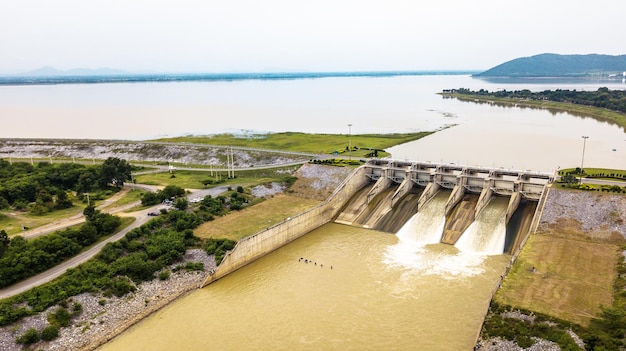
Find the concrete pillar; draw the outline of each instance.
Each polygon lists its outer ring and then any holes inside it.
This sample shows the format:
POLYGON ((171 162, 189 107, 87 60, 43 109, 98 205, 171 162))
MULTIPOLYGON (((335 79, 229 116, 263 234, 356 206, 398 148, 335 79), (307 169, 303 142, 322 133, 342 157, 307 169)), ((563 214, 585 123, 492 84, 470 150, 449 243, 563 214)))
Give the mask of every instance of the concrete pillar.
POLYGON ((392 181, 389 177, 389 169, 384 169, 383 171, 383 175, 379 178, 370 191, 367 195, 367 201, 369 205, 370 199, 372 199, 382 191, 388 187, 392 181))
POLYGON ((506 219, 505 224, 509 225, 508 224, 511 218, 517 209, 521 201, 522 196, 520 192, 514 192, 511 196, 506 213, 506 219))
POLYGON ((490 200, 493 194, 492 186, 496 185, 495 184, 494 180, 486 179, 485 181, 485 185, 479 197, 475 210, 475 218, 478 218, 479 213, 486 207, 490 200))
POLYGON ((445 215, 448 216, 454 208, 458 202, 462 199, 465 192, 465 188, 464 186, 467 180, 467 177, 460 177, 457 184, 452 191, 445 208, 445 215))
POLYGON ((418 201, 418 211, 431 199, 434 197, 439 190, 440 189, 440 185, 435 182, 430 182, 426 187, 424 191, 421 195, 418 201))
POLYGON ((405 178, 397 190, 393 195, 391 199, 391 208, 396 205, 396 203, 400 200, 410 191, 413 186, 413 182, 412 180, 409 172, 407 172, 405 178))

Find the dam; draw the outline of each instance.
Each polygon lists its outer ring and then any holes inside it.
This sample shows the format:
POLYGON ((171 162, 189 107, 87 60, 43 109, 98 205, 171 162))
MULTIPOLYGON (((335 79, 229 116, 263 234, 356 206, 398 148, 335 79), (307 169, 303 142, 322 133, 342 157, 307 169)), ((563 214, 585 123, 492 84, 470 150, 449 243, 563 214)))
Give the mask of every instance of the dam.
POLYGON ((503 234, 498 237, 498 246, 483 253, 490 254, 514 253, 519 250, 525 237, 529 232, 538 202, 542 199, 546 186, 555 180, 552 174, 537 172, 422 162, 414 162, 379 159, 373 159, 358 168, 320 205, 257 233, 239 240, 234 249, 227 253, 217 269, 208 275, 201 288, 235 271, 285 245, 328 223, 334 223, 399 234, 403 227, 412 223, 419 227, 423 227, 422 223, 416 223, 414 216, 424 217, 425 211, 430 211, 430 218, 441 218, 442 229, 427 229, 433 243, 439 242, 467 249, 476 248, 480 241, 486 240, 480 230, 481 223, 495 215, 502 222, 503 234), (468 239, 458 240, 464 236, 473 238, 474 243, 467 243, 468 239), (506 208, 500 211, 494 211, 493 206, 506 208))
POLYGON ((491 254, 513 253, 520 248, 521 243, 528 231, 534 212, 547 184, 554 182, 554 176, 548 173, 435 163, 380 160, 370 160, 365 166, 364 176, 370 181, 352 197, 334 220, 335 223, 364 227, 392 233, 413 226, 418 241, 425 243, 445 243, 464 249, 491 254), (482 226, 500 226, 503 233, 496 238, 486 238, 482 226), (483 251, 479 248, 486 245, 491 247, 483 251), (496 242, 489 244, 484 241, 492 239, 496 242))

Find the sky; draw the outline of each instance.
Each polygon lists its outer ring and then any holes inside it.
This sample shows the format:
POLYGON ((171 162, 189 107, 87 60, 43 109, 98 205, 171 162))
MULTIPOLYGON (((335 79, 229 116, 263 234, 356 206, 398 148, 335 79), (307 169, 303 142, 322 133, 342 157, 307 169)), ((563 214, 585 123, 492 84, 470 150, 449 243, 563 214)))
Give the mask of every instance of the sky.
POLYGON ((321 0, 309 1, 287 0, 24 0, 0 0, 0 74, 21 73, 48 66, 63 70, 78 68, 109 68, 135 72, 207 72, 329 71, 446 70, 485 70, 512 59, 544 53, 626 55, 624 15, 626 11, 626 0, 527 0, 523 1, 479 0, 412 1, 406 0, 321 0))

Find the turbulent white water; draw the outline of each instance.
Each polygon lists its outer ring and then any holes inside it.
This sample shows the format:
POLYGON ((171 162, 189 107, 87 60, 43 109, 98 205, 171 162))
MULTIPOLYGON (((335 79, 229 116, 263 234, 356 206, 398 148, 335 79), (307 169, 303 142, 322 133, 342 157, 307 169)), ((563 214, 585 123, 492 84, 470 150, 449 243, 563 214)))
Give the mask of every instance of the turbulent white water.
POLYGON ((492 199, 486 207, 481 212, 476 219, 461 236, 455 245, 460 251, 467 253, 472 253, 484 255, 499 255, 503 253, 505 244, 506 234, 506 228, 505 217, 508 204, 508 198, 499 198, 497 197, 492 199))
POLYGON ((401 241, 405 242, 414 243, 419 246, 436 243, 440 242, 445 224, 445 208, 450 192, 446 191, 440 191, 421 209, 408 220, 396 234, 401 241))
POLYGON ((462 276, 473 276, 483 273, 483 258, 475 255, 470 255, 460 252, 452 246, 440 243, 445 225, 445 207, 451 191, 440 191, 401 228, 396 234, 399 239, 397 244, 389 247, 386 253, 385 263, 391 266, 398 266, 409 270, 413 274, 438 276, 445 279, 453 279, 462 276))

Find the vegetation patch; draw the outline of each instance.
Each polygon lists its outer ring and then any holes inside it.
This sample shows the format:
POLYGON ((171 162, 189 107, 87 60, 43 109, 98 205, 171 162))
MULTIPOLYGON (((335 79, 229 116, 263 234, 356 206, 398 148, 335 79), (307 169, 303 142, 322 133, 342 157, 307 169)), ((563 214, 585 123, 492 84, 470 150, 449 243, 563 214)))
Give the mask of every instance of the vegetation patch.
POLYGON ((74 256, 86 247, 90 246, 104 236, 110 235, 120 227, 122 220, 118 217, 103 213, 91 206, 86 208, 84 212, 87 219, 86 223, 76 228, 68 228, 58 232, 36 238, 28 241, 21 236, 16 236, 9 240, 6 232, 0 229, 0 287, 5 287, 44 271, 52 267, 66 259, 74 256))
MULTIPOLYGON (((335 152, 341 152, 348 150, 350 146, 357 150, 363 150, 354 153, 354 157, 366 157, 365 155, 375 150, 382 151, 387 148, 422 138, 433 132, 385 134, 311 134, 292 132, 278 133, 237 135, 231 134, 222 134, 207 136, 189 136, 161 139, 157 141, 183 143, 193 143, 215 145, 225 145, 238 146, 319 154, 331 154, 335 152)), ((382 154, 378 157, 386 156, 382 154)))
POLYGON ((300 166, 291 166, 289 167, 263 168, 235 169, 235 177, 228 177, 227 171, 219 171, 208 169, 197 171, 177 170, 172 173, 161 173, 138 175, 135 178, 138 183, 161 186, 165 186, 172 185, 186 189, 197 189, 212 188, 218 186, 242 186, 246 187, 268 182, 281 178, 286 174, 290 174, 300 166))

